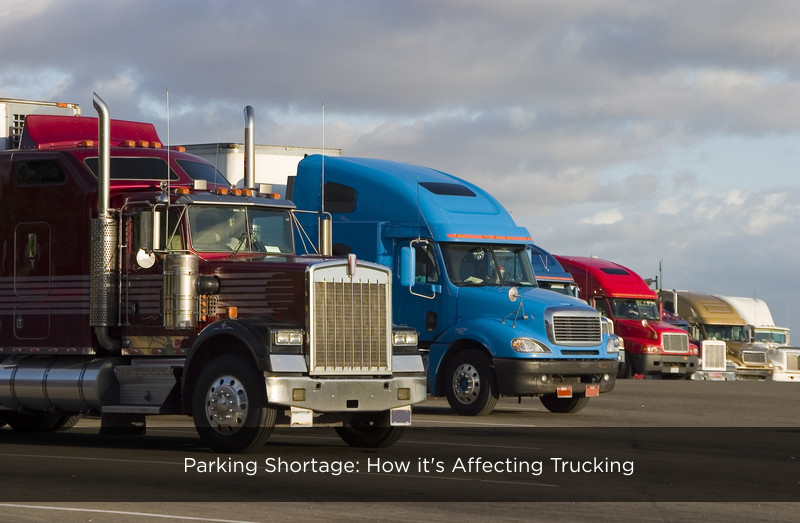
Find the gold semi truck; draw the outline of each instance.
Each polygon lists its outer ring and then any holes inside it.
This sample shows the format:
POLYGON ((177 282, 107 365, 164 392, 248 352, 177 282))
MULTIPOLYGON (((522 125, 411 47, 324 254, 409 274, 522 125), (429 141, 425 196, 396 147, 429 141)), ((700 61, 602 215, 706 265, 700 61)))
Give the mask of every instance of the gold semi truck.
POLYGON ((751 343, 750 328, 745 321, 732 306, 716 296, 704 293, 681 290, 660 290, 659 295, 666 311, 673 312, 685 319, 689 324, 689 335, 701 348, 701 359, 706 360, 703 348, 708 341, 725 342, 727 363, 732 363, 735 367, 736 379, 770 379, 772 374, 772 365, 764 349, 751 343))

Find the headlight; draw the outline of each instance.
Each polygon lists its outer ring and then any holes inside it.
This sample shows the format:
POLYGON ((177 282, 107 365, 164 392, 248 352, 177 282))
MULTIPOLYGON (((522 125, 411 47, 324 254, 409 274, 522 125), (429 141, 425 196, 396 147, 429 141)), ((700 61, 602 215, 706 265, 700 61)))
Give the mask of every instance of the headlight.
POLYGON ((415 331, 393 331, 393 346, 418 346, 418 333, 415 331))
POLYGON ((303 332, 300 330, 278 330, 273 332, 273 341, 274 345, 302 345, 303 341, 303 332))
POLYGON ((511 341, 511 346, 516 352, 529 353, 550 353, 551 351, 547 346, 530 338, 516 338, 511 341))
POLYGON ((660 347, 658 346, 645 346, 644 348, 644 352, 647 353, 657 354, 661 352, 660 347))
POLYGON ((607 353, 616 353, 622 350, 622 339, 618 336, 612 334, 608 338, 606 345, 606 349, 607 353))

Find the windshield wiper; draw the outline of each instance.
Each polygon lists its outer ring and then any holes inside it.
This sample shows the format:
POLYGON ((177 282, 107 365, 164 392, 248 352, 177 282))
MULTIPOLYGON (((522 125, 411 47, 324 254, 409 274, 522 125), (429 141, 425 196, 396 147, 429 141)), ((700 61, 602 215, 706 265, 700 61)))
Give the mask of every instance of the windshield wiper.
POLYGON ((239 239, 239 241, 236 247, 230 257, 234 257, 239 251, 242 247, 249 236, 247 232, 243 232, 239 239))

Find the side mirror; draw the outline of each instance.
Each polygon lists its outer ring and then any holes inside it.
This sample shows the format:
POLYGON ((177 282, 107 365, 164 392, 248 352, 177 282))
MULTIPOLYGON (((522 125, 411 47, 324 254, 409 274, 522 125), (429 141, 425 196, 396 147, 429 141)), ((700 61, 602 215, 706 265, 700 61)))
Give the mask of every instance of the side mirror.
POLYGON ((147 211, 142 211, 139 216, 138 225, 138 244, 140 248, 148 252, 151 252, 159 248, 161 243, 160 235, 161 231, 161 212, 147 211))
POLYGON ((402 247, 400 254, 400 285, 406 287, 410 287, 414 286, 416 270, 415 266, 416 254, 414 248, 410 246, 406 247, 402 247))

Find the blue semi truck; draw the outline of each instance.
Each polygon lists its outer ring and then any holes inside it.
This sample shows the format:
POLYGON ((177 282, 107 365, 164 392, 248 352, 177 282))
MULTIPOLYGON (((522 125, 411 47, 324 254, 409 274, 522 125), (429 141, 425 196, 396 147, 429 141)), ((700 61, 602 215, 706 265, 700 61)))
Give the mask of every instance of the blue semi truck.
POLYGON ((534 244, 529 244, 528 249, 538 285, 540 287, 571 296, 578 297, 578 288, 572 275, 563 268, 553 255, 539 246, 534 244))
POLYGON ((603 329, 600 314, 579 299, 538 287, 528 250, 533 242, 527 230, 516 225, 507 210, 486 191, 451 175, 424 167, 382 160, 313 155, 301 160, 287 196, 301 209, 321 213, 323 221, 310 214, 304 226, 311 238, 332 221, 332 254, 356 253, 358 258, 392 267, 395 280, 392 303, 394 321, 418 329, 420 347, 427 357, 428 393, 446 397, 453 411, 463 415, 483 415, 491 412, 500 396, 538 396, 545 407, 552 412, 576 412, 586 406, 588 399, 614 389, 618 363, 617 344, 603 329))

